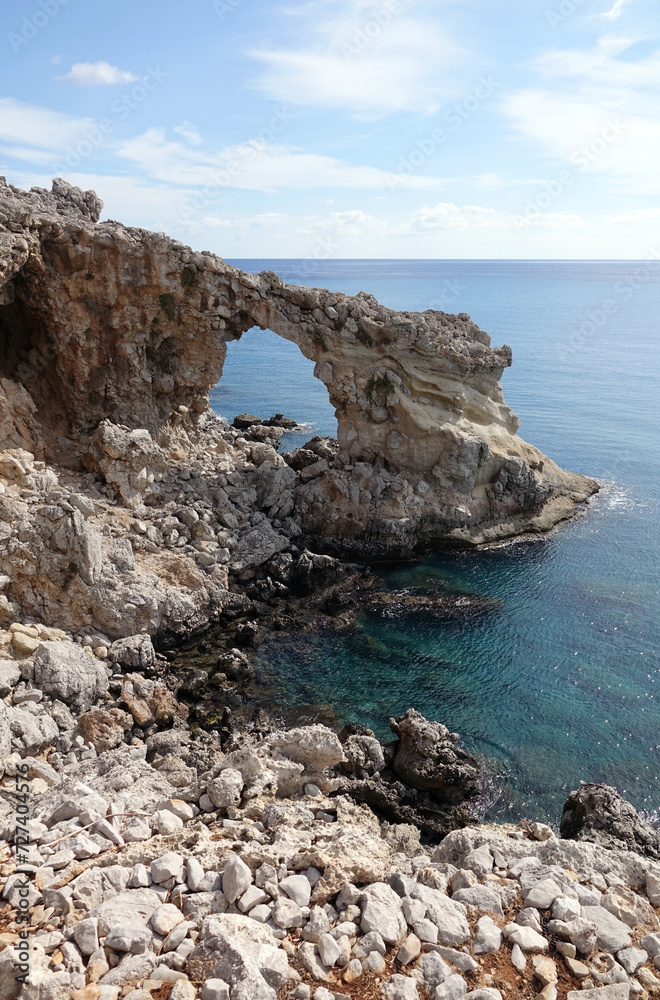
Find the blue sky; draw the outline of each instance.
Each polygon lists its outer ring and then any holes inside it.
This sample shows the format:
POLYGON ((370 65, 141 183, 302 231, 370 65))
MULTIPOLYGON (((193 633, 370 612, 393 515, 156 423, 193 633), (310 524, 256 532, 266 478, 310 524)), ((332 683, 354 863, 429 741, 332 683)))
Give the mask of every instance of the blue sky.
POLYGON ((251 0, 31 0, 2 5, 0 40, 0 172, 18 186, 48 185, 55 174, 97 192, 106 202, 103 217, 165 231, 188 244, 229 257, 572 258, 644 258, 660 255, 660 14, 656 0, 294 0, 280 4, 251 0))

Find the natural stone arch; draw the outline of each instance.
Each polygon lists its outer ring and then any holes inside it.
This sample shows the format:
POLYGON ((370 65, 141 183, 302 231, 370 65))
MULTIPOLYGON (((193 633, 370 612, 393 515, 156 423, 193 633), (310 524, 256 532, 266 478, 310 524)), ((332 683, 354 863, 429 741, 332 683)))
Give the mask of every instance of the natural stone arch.
POLYGON ((503 399, 500 377, 512 360, 509 347, 492 348, 489 337, 465 314, 394 312, 363 292, 355 296, 284 284, 275 273, 245 274, 209 252, 197 253, 165 236, 108 222, 96 224, 101 205, 95 196, 54 181, 54 191, 10 192, 4 200, 21 224, 2 234, 0 288, 13 281, 29 297, 36 323, 47 332, 47 349, 36 343, 20 380, 39 408, 47 433, 60 441, 67 436, 79 447, 103 420, 147 431, 162 444, 183 424, 192 433, 208 411, 208 392, 220 379, 228 342, 256 325, 296 343, 326 386, 338 419, 338 461, 298 494, 298 511, 311 538, 329 534, 339 546, 347 536, 379 533, 387 540, 405 521, 406 548, 417 533, 428 539, 474 542, 517 532, 534 522, 540 530, 570 515, 576 501, 594 491, 595 483, 565 472, 517 435, 518 421, 503 399), (343 511, 331 527, 326 516, 329 508, 343 511))

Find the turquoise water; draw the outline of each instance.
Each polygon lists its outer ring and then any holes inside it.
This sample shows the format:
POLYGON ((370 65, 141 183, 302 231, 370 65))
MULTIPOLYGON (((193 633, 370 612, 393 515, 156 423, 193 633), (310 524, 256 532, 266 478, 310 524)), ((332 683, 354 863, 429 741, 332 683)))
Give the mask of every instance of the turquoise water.
MULTIPOLYGON (((583 517, 544 541, 514 544, 478 553, 440 553, 414 565, 379 569, 386 589, 414 588, 419 592, 464 591, 499 599, 494 609, 451 618, 427 611, 369 612, 349 635, 274 635, 262 652, 276 698, 285 705, 329 704, 340 716, 369 724, 382 736, 388 732, 388 718, 411 706, 457 730, 471 748, 493 760, 504 790, 491 815, 558 818, 566 793, 582 779, 611 782, 638 806, 652 813, 660 808, 659 626, 660 554, 658 519, 660 492, 660 264, 656 262, 331 261, 312 265, 302 261, 231 261, 250 271, 275 270, 287 281, 353 292, 364 289, 392 308, 466 311, 500 344, 512 345, 515 365, 502 378, 507 402, 521 417, 521 434, 565 467, 597 477, 605 487, 583 517)), ((228 418, 246 410, 268 416, 278 410, 310 424, 310 433, 334 433, 335 421, 324 387, 312 377, 312 366, 294 346, 268 332, 251 331, 230 347, 223 380, 213 393, 213 406, 228 418)))

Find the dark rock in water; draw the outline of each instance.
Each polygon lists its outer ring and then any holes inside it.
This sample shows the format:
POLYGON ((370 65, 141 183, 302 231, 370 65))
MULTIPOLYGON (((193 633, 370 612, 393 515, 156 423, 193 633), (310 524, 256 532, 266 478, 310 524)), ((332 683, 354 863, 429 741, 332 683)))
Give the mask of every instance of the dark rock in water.
POLYGON ((386 771, 380 775, 361 780, 347 780, 341 790, 356 801, 367 804, 379 815, 396 824, 411 824, 419 829, 423 837, 433 840, 440 840, 453 830, 460 829, 475 821, 467 807, 460 805, 449 806, 438 802, 431 793, 425 793, 409 787, 386 771))
POLYGON ((473 821, 466 802, 477 795, 479 767, 476 760, 457 745, 459 737, 441 724, 427 720, 417 711, 409 709, 404 716, 390 720, 390 728, 400 739, 395 743, 385 743, 376 739, 371 731, 353 724, 347 725, 340 734, 346 761, 339 769, 346 777, 340 789, 357 801, 365 803, 391 822, 414 824, 426 838, 440 839, 453 830, 461 828, 473 821))
POLYGON ((252 414, 239 414, 234 418, 233 425, 235 428, 243 430, 248 428, 254 425, 258 425, 262 423, 261 418, 252 414))
POLYGON ((459 740, 458 734, 451 733, 442 723, 431 722, 413 709, 409 709, 404 716, 390 720, 390 727, 401 741, 396 753, 392 767, 394 772, 402 781, 416 789, 433 792, 436 799, 451 805, 457 804, 477 793, 476 779, 478 774, 478 763, 473 757, 456 745, 459 740))
POLYGON ((231 649, 229 652, 220 656, 217 662, 216 670, 222 673, 227 679, 235 681, 245 681, 251 678, 254 674, 254 668, 245 654, 237 649, 231 649))
POLYGON ((570 794, 564 806, 560 824, 560 836, 565 839, 588 841, 607 848, 623 849, 639 853, 655 859, 660 859, 660 832, 640 817, 634 807, 612 787, 604 784, 581 783, 581 787, 570 794))
POLYGON ((208 676, 205 670, 197 669, 190 672, 184 679, 179 689, 179 694, 191 697, 199 697, 205 694, 208 683, 208 676))
POLYGON ((242 646, 249 646, 254 644, 259 632, 259 625, 255 622, 247 622, 239 625, 236 630, 236 642, 242 646))
POLYGON ((285 416, 281 413, 277 413, 272 417, 262 422, 267 426, 278 427, 290 430, 298 427, 298 423, 294 420, 285 416))

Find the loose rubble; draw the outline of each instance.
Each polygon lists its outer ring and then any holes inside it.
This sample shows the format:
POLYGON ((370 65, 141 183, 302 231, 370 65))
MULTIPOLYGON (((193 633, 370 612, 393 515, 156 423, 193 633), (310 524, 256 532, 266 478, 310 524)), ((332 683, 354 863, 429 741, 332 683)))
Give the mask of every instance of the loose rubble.
MULTIPOLYGON (((347 770, 385 752, 374 736, 338 734, 322 725, 228 737, 188 726, 186 709, 160 680, 143 676, 156 661, 146 638, 125 641, 103 659, 56 631, 35 627, 38 641, 31 650, 13 640, 16 629, 0 634, 5 695, 0 701, 3 779, 0 788, 0 955, 0 995, 8 1000, 318 1000, 488 1000, 653 997, 660 988, 660 866, 652 853, 561 838, 541 823, 454 828, 437 844, 422 844, 418 827, 393 823, 347 795, 347 770), (15 846, 17 777, 29 786, 29 848, 15 846), (29 912, 29 959, 24 983, 17 981, 17 959, 23 899, 29 912)), ((450 800, 475 782, 476 770, 452 733, 412 712, 391 723, 401 742, 389 766, 393 775, 430 788, 441 784, 450 800)), ((609 809, 631 815, 612 790, 603 790, 609 809)))

